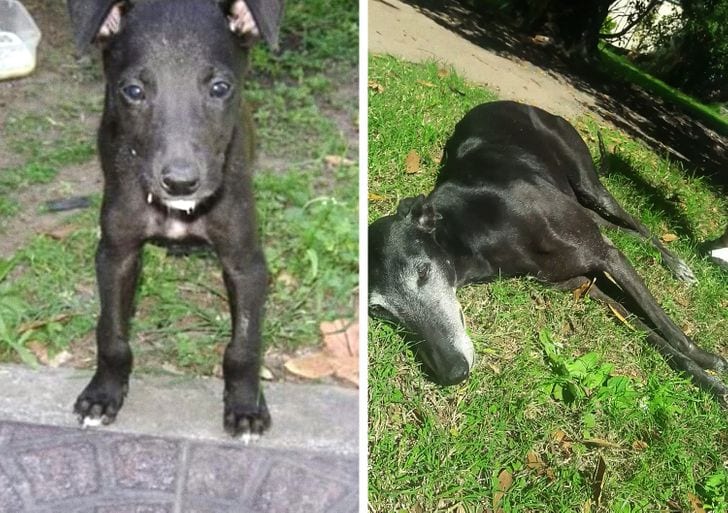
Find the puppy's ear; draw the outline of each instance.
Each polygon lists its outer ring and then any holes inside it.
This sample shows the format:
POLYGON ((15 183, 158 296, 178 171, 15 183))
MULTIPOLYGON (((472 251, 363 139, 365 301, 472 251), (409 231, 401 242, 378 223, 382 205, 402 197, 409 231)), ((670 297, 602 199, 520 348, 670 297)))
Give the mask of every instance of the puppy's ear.
POLYGON ((68 0, 68 11, 74 31, 74 37, 78 50, 83 52, 96 40, 102 41, 111 37, 121 30, 123 21, 123 15, 130 6, 130 2, 126 0, 68 0))
POLYGON ((423 195, 420 195, 416 197, 402 199, 398 207, 397 215, 405 218, 416 224, 417 228, 427 233, 434 233, 436 226, 436 222, 443 218, 435 209, 431 202, 423 195))
POLYGON ((230 29, 242 38, 246 45, 251 44, 261 37, 272 49, 277 50, 280 24, 283 12, 283 0, 225 0, 223 5, 228 15, 230 29))

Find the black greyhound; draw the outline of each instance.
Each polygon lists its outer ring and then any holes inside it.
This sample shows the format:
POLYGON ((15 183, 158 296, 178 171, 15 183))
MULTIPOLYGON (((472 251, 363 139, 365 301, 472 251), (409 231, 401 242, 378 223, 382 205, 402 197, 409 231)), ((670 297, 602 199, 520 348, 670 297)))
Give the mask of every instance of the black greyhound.
POLYGON ((96 260, 101 312, 97 327, 97 367, 94 376, 75 402, 75 411, 84 425, 113 422, 123 402, 133 362, 128 338, 142 247, 146 241, 162 240, 211 245, 220 259, 231 312, 232 338, 224 354, 223 367, 225 383, 223 424, 229 434, 246 436, 263 432, 270 425, 270 416, 259 385, 262 316, 267 282, 266 264, 258 240, 252 181, 253 126, 240 98, 250 45, 260 36, 275 45, 283 0, 69 0, 69 11, 81 49, 96 39, 102 47, 106 87, 104 110, 97 140, 104 177, 101 230, 96 260))
POLYGON ((419 341, 414 350, 432 379, 444 385, 459 383, 467 377, 474 362, 474 348, 466 332, 454 289, 469 283, 487 282, 501 277, 528 276, 568 290, 600 278, 589 290, 590 295, 608 302, 627 315, 617 296, 639 317, 633 322, 648 331, 648 338, 673 367, 689 374, 697 385, 715 395, 724 406, 728 401, 728 387, 705 369, 728 372, 727 359, 698 348, 666 315, 623 254, 600 233, 599 225, 617 226, 648 239, 659 249, 664 263, 682 279, 693 280, 691 270, 648 233, 647 228, 627 214, 601 184, 586 145, 570 123, 539 108, 502 100, 474 107, 456 126, 453 134, 447 142, 435 188, 429 195, 402 200, 395 214, 376 220, 369 228, 369 306, 371 315, 404 325, 419 341))

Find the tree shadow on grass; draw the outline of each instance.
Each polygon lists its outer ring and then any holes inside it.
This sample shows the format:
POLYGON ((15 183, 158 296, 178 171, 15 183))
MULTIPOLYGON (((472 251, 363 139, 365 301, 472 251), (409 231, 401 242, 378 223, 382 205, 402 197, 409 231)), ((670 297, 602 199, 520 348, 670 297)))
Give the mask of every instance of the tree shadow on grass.
POLYGON ((560 57, 556 47, 537 45, 533 39, 518 32, 515 24, 503 19, 496 13, 477 12, 464 1, 454 0, 403 0, 440 25, 479 46, 506 58, 527 61, 547 73, 570 84, 577 89, 592 96, 596 104, 589 107, 601 117, 623 131, 632 138, 640 140, 659 153, 667 153, 671 159, 681 162, 691 174, 703 176, 718 190, 728 191, 728 138, 720 135, 681 107, 665 101, 632 83, 620 81, 594 68, 572 62, 560 57))
POLYGON ((695 241, 696 237, 691 223, 681 210, 677 198, 667 197, 665 191, 653 185, 640 174, 631 163, 616 151, 607 156, 606 175, 618 175, 627 179, 632 184, 652 210, 661 212, 675 232, 682 237, 695 241))

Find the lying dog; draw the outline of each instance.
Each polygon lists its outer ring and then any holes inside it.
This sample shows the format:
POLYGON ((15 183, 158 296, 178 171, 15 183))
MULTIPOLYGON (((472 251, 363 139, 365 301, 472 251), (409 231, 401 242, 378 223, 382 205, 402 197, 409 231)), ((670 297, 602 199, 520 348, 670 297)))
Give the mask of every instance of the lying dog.
POLYGON ((728 388, 705 369, 727 372, 727 359, 698 348, 665 314, 623 254, 600 233, 599 225, 615 226, 647 238, 658 248, 666 265, 685 280, 693 279, 689 268, 672 254, 640 223, 627 214, 600 183, 588 149, 576 131, 567 121, 535 107, 505 101, 483 104, 466 113, 447 142, 435 189, 426 197, 407 198, 400 203, 396 214, 381 218, 369 226, 369 307, 371 315, 401 324, 420 341, 414 350, 433 380, 445 385, 456 384, 466 379, 474 363, 474 346, 466 333, 455 291, 456 287, 495 280, 500 277, 530 276, 565 289, 573 289, 600 277, 589 293, 627 314, 615 297, 622 294, 638 318, 635 323, 648 331, 648 338, 674 368, 687 372, 698 386, 712 393, 726 406, 728 402, 728 388))
POLYGON ((101 308, 97 329, 97 370, 73 408, 84 425, 112 422, 122 406, 132 366, 132 355, 128 340, 134 297, 140 270, 140 254, 144 242, 158 240, 211 244, 221 261, 232 320, 232 338, 224 354, 224 428, 232 435, 259 434, 270 426, 270 417, 259 383, 262 317, 267 281, 266 264, 258 240, 252 184, 253 130, 240 98, 250 45, 260 36, 275 45, 283 1, 261 0, 69 0, 69 10, 80 48, 96 40, 102 45, 106 88, 104 110, 97 140, 104 179, 100 243, 95 257, 101 308))

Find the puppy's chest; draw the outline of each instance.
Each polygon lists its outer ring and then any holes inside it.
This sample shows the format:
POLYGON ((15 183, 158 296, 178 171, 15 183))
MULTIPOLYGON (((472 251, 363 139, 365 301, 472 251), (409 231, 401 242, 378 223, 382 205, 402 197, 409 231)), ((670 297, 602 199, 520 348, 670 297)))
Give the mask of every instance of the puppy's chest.
POLYGON ((171 212, 154 212, 147 218, 146 234, 147 238, 157 238, 174 240, 199 239, 210 242, 208 236, 205 224, 202 218, 187 215, 182 212, 171 212))

